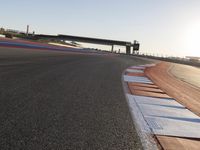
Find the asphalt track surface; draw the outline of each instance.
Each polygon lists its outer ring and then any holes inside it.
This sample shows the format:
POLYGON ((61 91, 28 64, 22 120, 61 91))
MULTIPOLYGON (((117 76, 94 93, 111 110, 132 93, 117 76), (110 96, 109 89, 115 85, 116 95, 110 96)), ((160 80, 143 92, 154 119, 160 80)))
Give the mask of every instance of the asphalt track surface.
POLYGON ((63 52, 58 52, 43 50, 34 50, 6 48, 1 47, 0 50, 0 149, 31 149, 36 150, 55 149, 117 149, 141 149, 141 145, 131 118, 123 90, 121 81, 122 73, 126 68, 132 65, 138 65, 148 63, 143 60, 132 57, 112 55, 108 56, 102 55, 85 55, 76 53, 70 54, 63 52))

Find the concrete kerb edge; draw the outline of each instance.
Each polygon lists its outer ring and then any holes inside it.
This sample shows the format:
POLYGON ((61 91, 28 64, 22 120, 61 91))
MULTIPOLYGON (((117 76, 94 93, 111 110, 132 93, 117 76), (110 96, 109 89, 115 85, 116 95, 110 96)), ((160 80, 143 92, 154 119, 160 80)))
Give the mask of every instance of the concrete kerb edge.
POLYGON ((134 109, 137 109, 135 110, 133 110, 130 106, 128 95, 131 93, 128 86, 127 82, 124 81, 124 77, 126 70, 127 69, 125 69, 122 74, 121 80, 122 82, 123 89, 130 114, 132 118, 133 124, 135 125, 136 131, 140 139, 142 146, 144 150, 159 150, 159 143, 156 139, 152 133, 152 132, 146 121, 145 121, 143 116, 137 104, 134 99, 134 109), (134 111, 134 113, 132 112, 134 111))

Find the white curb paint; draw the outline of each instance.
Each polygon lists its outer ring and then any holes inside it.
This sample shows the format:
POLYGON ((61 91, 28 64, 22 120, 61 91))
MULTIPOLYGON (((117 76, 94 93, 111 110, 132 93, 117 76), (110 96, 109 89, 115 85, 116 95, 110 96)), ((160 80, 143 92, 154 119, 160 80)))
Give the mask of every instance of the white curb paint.
POLYGON ((129 68, 136 69, 140 69, 144 70, 146 67, 144 66, 132 66, 129 68))
POLYGON ((142 70, 130 69, 126 69, 127 72, 132 73, 144 73, 144 71, 142 70))
POLYGON ((140 77, 132 76, 124 75, 124 81, 127 82, 132 82, 143 83, 152 84, 152 83, 148 78, 144 77, 140 77))
MULTIPOLYGON (((153 136, 153 131, 152 133, 151 129, 144 118, 143 114, 141 113, 140 109, 137 105, 137 103, 129 98, 131 96, 130 94, 126 94, 127 104, 128 102, 129 110, 130 112, 136 128, 137 132, 139 136, 144 150, 159 150, 158 145, 158 143, 153 136)), ((128 85, 123 81, 129 82, 131 82, 127 80, 129 80, 131 76, 125 76, 124 73, 126 72, 124 72, 122 77, 122 81, 124 86, 123 86, 125 93, 129 93, 128 90, 128 85)), ((137 81, 136 78, 135 77, 134 81, 140 83, 152 83, 148 78, 138 78, 137 77, 137 81), (149 80, 145 82, 144 81, 144 80, 149 80), (139 79, 141 80, 139 81, 138 81, 139 79)), ((128 68, 127 70, 137 70, 142 72, 143 74, 143 70, 146 68, 145 66, 141 67, 136 66, 132 66, 132 68, 128 68)), ((130 80, 133 81, 133 78, 130 80)))
POLYGON ((139 108, 137 105, 136 101, 131 98, 132 95, 128 94, 126 94, 127 102, 129 106, 129 110, 131 114, 133 120, 136 127, 137 132, 140 138, 142 145, 144 149, 145 150, 158 150, 157 144, 155 140, 152 135, 153 135, 153 133, 144 118, 144 117, 139 108))
MULTIPOLYGON (((190 111, 182 105, 173 99, 163 98, 157 98, 142 96, 138 96, 130 94, 126 91, 126 96, 130 111, 135 125, 138 133, 141 139, 142 144, 144 149, 149 149, 151 150, 158 149, 157 143, 153 136, 154 135, 159 135, 170 136, 190 138, 200 138, 200 117, 196 115, 190 111)), ((152 81, 145 77, 123 75, 123 84, 127 89, 127 84, 124 83, 127 82, 148 83, 152 84, 152 81)), ((153 64, 148 64, 150 65, 133 66, 125 70, 128 72, 135 72, 139 71, 144 72, 143 70, 147 67, 155 66, 153 64)))
MULTIPOLYGON (((140 110, 148 124, 153 131, 154 134, 160 135, 175 136, 179 137, 196 138, 200 138, 200 117, 199 117, 174 100, 172 99, 153 98, 149 97, 142 96, 128 95, 129 101, 135 101, 140 110)), ((129 106, 132 107, 134 106, 129 106)))
POLYGON ((139 66, 146 67, 152 67, 156 65, 157 64, 147 64, 145 65, 141 65, 139 66))

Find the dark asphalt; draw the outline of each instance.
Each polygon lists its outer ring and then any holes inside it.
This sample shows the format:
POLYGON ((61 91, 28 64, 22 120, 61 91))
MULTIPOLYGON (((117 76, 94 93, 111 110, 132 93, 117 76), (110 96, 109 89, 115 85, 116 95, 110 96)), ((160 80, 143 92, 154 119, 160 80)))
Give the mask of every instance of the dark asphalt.
POLYGON ((131 65, 138 65, 146 62, 125 56, 102 56, 74 54, 69 54, 61 52, 30 50, 4 48, 0 48, 0 149, 5 150, 19 150, 38 150, 91 149, 140 149, 141 145, 131 118, 123 91, 121 80, 121 76, 124 69, 131 65))

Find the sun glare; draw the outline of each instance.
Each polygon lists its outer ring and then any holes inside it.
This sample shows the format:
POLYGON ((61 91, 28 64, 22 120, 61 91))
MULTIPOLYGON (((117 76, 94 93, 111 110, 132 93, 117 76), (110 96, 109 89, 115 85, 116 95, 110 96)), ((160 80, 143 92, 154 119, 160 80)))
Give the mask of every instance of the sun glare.
POLYGON ((187 53, 192 56, 196 56, 200 57, 200 22, 195 22, 197 23, 194 23, 188 26, 188 28, 186 30, 186 35, 185 40, 186 38, 185 45, 188 52, 187 53))

